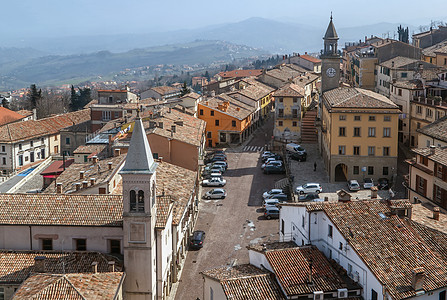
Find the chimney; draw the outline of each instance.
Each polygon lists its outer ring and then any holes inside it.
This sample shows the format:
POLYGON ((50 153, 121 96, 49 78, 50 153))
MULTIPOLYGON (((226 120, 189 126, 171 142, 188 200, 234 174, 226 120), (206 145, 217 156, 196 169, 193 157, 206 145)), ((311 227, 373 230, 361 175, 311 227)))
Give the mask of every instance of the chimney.
POLYGON ((115 261, 109 261, 108 264, 108 271, 111 272, 115 272, 115 261))
POLYGON ((394 68, 394 61, 392 61, 392 68, 394 68))
POLYGON ((416 291, 423 289, 423 287, 425 279, 425 271, 423 267, 418 267, 412 270, 412 288, 416 291))
POLYGON ((81 187, 81 183, 77 182, 76 184, 75 182, 75 187, 76 191, 79 191, 81 187))
POLYGON ((46 257, 44 256, 37 256, 34 258, 35 262, 34 267, 36 272, 40 273, 44 273, 46 272, 45 263, 46 257))
POLYGON ((436 150, 436 146, 434 145, 430 145, 429 149, 430 147, 430 155, 434 155, 436 150))
POLYGON ((83 188, 87 188, 88 186, 88 181, 82 181, 82 186, 83 188))
POLYGON ((169 106, 168 113, 171 113, 172 108, 170 107, 169 106))
POLYGON ((121 154, 121 150, 119 149, 114 149, 114 155, 115 157, 120 155, 121 154))
POLYGON ((311 284, 313 283, 312 273, 313 265, 312 259, 310 257, 309 262, 309 270, 308 279, 308 283, 311 284))
POLYGON ((92 265, 92 272, 96 274, 97 272, 98 274, 98 262, 92 262, 91 267, 92 265))
POLYGON ((62 183, 56 183, 56 193, 61 194, 62 192, 62 183))
POLYGON ((98 163, 98 158, 96 155, 92 157, 93 161, 94 164, 98 163))
POLYGON ((90 184, 92 187, 95 183, 95 180, 97 179, 94 178, 90 178, 90 184))
POLYGON ((78 178, 83 179, 84 179, 84 171, 80 171, 80 177, 78 178))
POLYGON ((433 210, 433 219, 439 221, 440 212, 440 208, 438 207, 434 207, 433 210))
POLYGON ((112 162, 108 162, 108 170, 111 170, 112 168, 112 162))

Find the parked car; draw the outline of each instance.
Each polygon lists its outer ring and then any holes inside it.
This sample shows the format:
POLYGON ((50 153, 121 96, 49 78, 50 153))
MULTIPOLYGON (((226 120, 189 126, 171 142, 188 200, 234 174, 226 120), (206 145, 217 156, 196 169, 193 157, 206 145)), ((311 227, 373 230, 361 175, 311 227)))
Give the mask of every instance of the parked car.
POLYGON ((267 207, 264 212, 264 216, 266 219, 279 218, 279 208, 275 206, 273 207, 267 207))
POLYGON ((223 180, 222 173, 220 172, 214 172, 212 173, 208 173, 202 174, 202 178, 205 179, 209 179, 215 177, 222 178, 223 180))
POLYGON ((225 167, 220 165, 209 164, 204 168, 204 172, 211 172, 212 169, 214 171, 212 172, 218 171, 222 173, 224 173, 225 169, 225 167))
POLYGON ((272 161, 268 161, 265 163, 261 165, 261 169, 264 169, 266 165, 273 165, 282 166, 283 164, 283 162, 282 161, 278 161, 274 160, 272 161))
POLYGON ((378 186, 377 184, 378 189, 382 190, 386 190, 389 189, 389 182, 387 178, 379 178, 378 181, 378 186))
POLYGON ((266 157, 273 156, 271 155, 276 155, 275 153, 268 151, 264 151, 261 156, 262 160, 263 159, 266 157))
POLYGON ((278 194, 272 195, 266 198, 263 199, 272 199, 277 197, 277 196, 281 198, 284 197, 287 199, 288 199, 286 194, 282 193, 278 194))
POLYGON ((371 189, 374 185, 373 179, 371 178, 366 178, 364 179, 363 188, 366 189, 371 189))
POLYGON ((225 161, 227 160, 226 156, 216 155, 215 156, 208 158, 205 160, 205 163, 212 163, 218 161, 225 161))
POLYGON ((298 144, 290 143, 286 145, 286 150, 291 153, 295 153, 302 154, 306 153, 306 150, 298 144))
POLYGON ((296 193, 299 194, 316 193, 320 193, 322 192, 322 188, 319 183, 306 183, 306 184, 299 186, 296 187, 296 193))
POLYGON ((348 189, 351 191, 358 191, 360 190, 360 186, 357 180, 349 180, 347 184, 348 185, 348 189))
POLYGON ((270 174, 275 173, 280 174, 285 173, 285 169, 282 163, 280 164, 270 164, 265 166, 263 172, 264 170, 264 174, 270 174))
POLYGON ((205 193, 204 198, 207 199, 223 199, 225 198, 227 194, 225 190, 220 188, 214 188, 216 189, 212 189, 205 193))
POLYGON ((190 242, 190 248, 195 249, 199 249, 203 247, 203 243, 205 238, 205 233, 204 231, 196 230, 198 231, 194 231, 190 242))
POLYGON ((309 194, 305 194, 299 195, 298 200, 303 202, 308 201, 314 200, 315 199, 319 199, 319 194, 315 193, 307 193, 309 194))
POLYGON ((305 152, 303 153, 293 153, 289 156, 293 159, 298 161, 303 162, 307 160, 307 153, 305 152))
POLYGON ((280 194, 284 193, 282 189, 270 189, 272 190, 263 193, 263 197, 264 199, 269 198, 273 195, 280 194))
POLYGON ((212 177, 214 178, 206 179, 202 180, 202 186, 221 186, 221 187, 225 185, 226 184, 226 180, 222 178, 216 177, 212 177))
POLYGON ((279 199, 277 198, 265 199, 263 203, 263 207, 265 208, 269 206, 274 206, 279 203, 283 203, 288 201, 287 197, 283 198, 279 199))
POLYGON ((213 164, 213 166, 222 166, 226 169, 225 170, 229 167, 228 166, 227 162, 223 161, 215 161, 213 164))
POLYGON ((265 200, 270 199, 276 199, 282 202, 287 202, 288 200, 288 196, 285 194, 278 194, 270 198, 265 199, 265 200))
POLYGON ((273 158, 275 160, 282 160, 282 156, 277 154, 271 154, 273 155, 266 156, 262 158, 263 163, 264 162, 269 159, 273 158))
POLYGON ((264 162, 261 167, 262 169, 263 167, 264 166, 270 162, 275 161, 276 161, 276 159, 272 157, 268 157, 264 162))

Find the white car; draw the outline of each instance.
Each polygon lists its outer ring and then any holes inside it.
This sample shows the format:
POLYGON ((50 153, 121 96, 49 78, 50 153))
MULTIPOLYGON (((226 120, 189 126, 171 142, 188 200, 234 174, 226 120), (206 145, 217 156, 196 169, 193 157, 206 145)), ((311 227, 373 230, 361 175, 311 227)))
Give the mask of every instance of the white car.
POLYGON ((320 184, 318 183, 307 183, 303 185, 296 187, 296 188, 295 192, 298 194, 317 193, 321 193, 322 192, 322 188, 320 184))
POLYGON ((270 161, 269 161, 261 165, 261 169, 263 169, 264 171, 265 166, 269 165, 273 165, 280 166, 282 165, 282 161, 272 160, 270 161))
POLYGON ((264 199, 269 198, 273 195, 280 194, 284 193, 282 189, 270 189, 272 190, 263 193, 263 197, 264 199))
POLYGON ((364 189, 371 189, 374 185, 373 179, 371 178, 365 178, 364 181, 363 185, 364 189))
POLYGON ((283 203, 283 201, 281 201, 278 199, 266 199, 265 201, 264 199, 263 207, 265 208, 269 206, 276 206, 276 204, 283 203))
POLYGON ((274 155, 276 154, 269 151, 264 151, 261 156, 263 158, 274 155))
POLYGON ((206 179, 202 180, 202 186, 221 186, 221 187, 225 185, 226 184, 226 180, 222 178, 218 177, 213 177, 209 179, 206 179))
POLYGON ((360 190, 360 186, 357 180, 349 180, 348 183, 348 189, 351 191, 358 191, 360 190))
POLYGON ((224 189, 218 188, 214 188, 216 189, 211 189, 211 190, 205 193, 204 198, 207 199, 224 199, 227 195, 226 191, 224 189))

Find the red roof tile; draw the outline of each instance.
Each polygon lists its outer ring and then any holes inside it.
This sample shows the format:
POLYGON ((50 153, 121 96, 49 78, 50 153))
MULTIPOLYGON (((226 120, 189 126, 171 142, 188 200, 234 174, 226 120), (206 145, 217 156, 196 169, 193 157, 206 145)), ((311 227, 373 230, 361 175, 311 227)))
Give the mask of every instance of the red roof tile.
POLYGON ((16 112, 0 106, 0 126, 5 124, 15 122, 24 118, 26 117, 16 112))

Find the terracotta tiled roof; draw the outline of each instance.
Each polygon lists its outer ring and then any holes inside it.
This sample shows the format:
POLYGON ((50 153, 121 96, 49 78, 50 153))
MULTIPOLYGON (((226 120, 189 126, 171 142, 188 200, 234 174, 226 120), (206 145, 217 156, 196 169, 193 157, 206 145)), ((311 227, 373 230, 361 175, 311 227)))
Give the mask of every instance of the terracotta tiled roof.
POLYGON ((422 156, 426 157, 431 160, 440 164, 447 166, 447 146, 443 147, 437 147, 433 148, 434 153, 432 155, 432 149, 428 148, 416 148, 412 149, 413 152, 422 156))
POLYGON ((225 94, 221 94, 212 98, 208 98, 198 104, 200 105, 211 108, 217 111, 221 111, 239 120, 243 120, 249 116, 256 111, 256 108, 235 99, 225 94), (222 109, 219 109, 219 105, 222 105, 224 102, 228 102, 229 104, 224 111, 224 107, 221 106, 222 109))
POLYGON ((8 143, 49 135, 58 133, 61 129, 90 120, 90 111, 87 109, 82 110, 48 118, 42 119, 36 121, 32 120, 7 124, 0 127, 0 142, 8 143))
POLYGON ((304 97, 304 93, 305 93, 303 88, 295 84, 291 83, 289 83, 274 92, 274 96, 277 97, 304 97))
POLYGON ((278 66, 271 70, 267 71, 266 70, 266 75, 268 75, 278 79, 284 82, 288 82, 289 80, 308 72, 307 70, 296 65, 290 64, 284 64, 279 66, 278 66))
POLYGON ((419 61, 416 59, 406 57, 398 56, 383 62, 379 64, 381 66, 393 69, 397 69, 408 65, 419 61))
POLYGON ((0 106, 0 126, 5 124, 15 122, 20 120, 24 118, 24 116, 16 112, 0 106))
POLYGON ((442 141, 447 142, 447 116, 445 116, 430 124, 419 129, 417 131, 423 134, 428 136, 442 141))
POLYGON ((384 109, 382 110, 390 109, 395 110, 399 107, 386 97, 377 93, 368 90, 357 88, 335 88, 337 89, 330 90, 323 93, 323 97, 325 102, 332 108, 361 108, 384 109))
POLYGON ((399 88, 410 89, 414 90, 415 89, 422 89, 424 88, 422 82, 419 80, 404 80, 406 81, 401 80, 401 81, 392 82, 391 84, 396 87, 399 88))
POLYGON ((252 250, 259 252, 263 252, 269 250, 285 249, 290 248, 296 248, 297 246, 295 242, 270 242, 266 243, 263 243, 251 244, 247 246, 247 249, 252 250))
POLYGON ((436 56, 436 52, 445 52, 447 49, 447 40, 426 48, 422 50, 423 55, 428 56, 434 57, 436 56))
POLYGON ((165 228, 166 224, 171 212, 173 204, 173 199, 169 196, 157 196, 156 204, 157 206, 156 225, 154 225, 158 228, 165 228))
POLYGON ((159 87, 154 87, 150 89, 158 93, 163 96, 164 95, 181 91, 178 88, 169 86, 157 86, 159 87))
MULTIPOLYGON (((76 188, 75 184, 84 181, 88 181, 88 188, 92 187, 90 182, 90 178, 95 178, 95 186, 109 181, 111 177, 117 169, 125 160, 126 154, 118 156, 99 160, 98 163, 75 163, 66 168, 57 179, 56 182, 62 184, 62 193, 75 193, 76 188), (84 179, 80 179, 80 172, 84 171, 84 179), (109 169, 108 162, 112 163, 111 169, 109 169)), ((56 189, 55 184, 51 184, 45 189, 44 193, 56 193, 56 189)), ((80 192, 82 192, 82 184, 81 188, 80 192)))
POLYGON ((32 300, 36 299, 43 300, 51 300, 55 299, 64 300, 78 300, 108 299, 112 300, 116 299, 117 294, 122 285, 124 273, 120 272, 113 272, 111 273, 81 274, 72 273, 68 274, 35 274, 27 279, 20 287, 13 296, 13 300, 23 300, 27 299, 32 300))
POLYGON ((301 247, 277 250, 266 251, 265 255, 271 266, 282 288, 288 297, 296 295, 308 294, 317 291, 334 291, 345 287, 345 283, 337 272, 333 269, 325 256, 313 245, 308 247, 301 247), (310 259, 312 262, 312 278, 313 284, 309 286, 308 281, 310 269, 310 259))
MULTIPOLYGON (((434 246, 433 234, 427 233, 423 238, 419 232, 419 228, 391 213, 391 209, 382 201, 358 201, 345 203, 324 203, 323 208, 325 213, 343 236, 349 241, 349 245, 359 256, 382 284, 386 284, 388 291, 393 299, 404 299, 416 296, 416 291, 411 287, 412 277, 412 271, 416 268, 423 267, 426 275, 423 287, 426 293, 447 286, 447 262, 434 246)), ((446 236, 439 231, 438 235, 446 236)), ((441 241, 446 241, 445 236, 441 241)))
POLYGON ((433 220, 433 206, 426 204, 413 204, 412 209, 412 220, 428 227, 445 233, 447 234, 447 215, 444 213, 440 211, 439 220, 433 220))
POLYGON ((237 99, 237 94, 240 94, 244 96, 254 100, 257 101, 268 95, 274 91, 274 89, 254 79, 248 79, 246 80, 241 80, 241 82, 245 82, 246 84, 242 84, 243 88, 240 89, 233 92, 230 92, 226 94, 237 99))
POLYGON ((201 97, 201 95, 194 92, 191 92, 187 94, 181 97, 181 98, 185 98, 189 97, 195 99, 197 99, 201 97))
POLYGON ((45 272, 57 274, 72 273, 88 273, 92 272, 92 268, 91 264, 98 261, 98 272, 108 272, 109 265, 108 264, 109 261, 115 261, 115 268, 118 272, 122 270, 122 263, 115 257, 97 252, 85 251, 74 252, 54 251, 39 251, 25 250, 21 251, 5 250, 0 250, 0 284, 11 283, 22 283, 31 273, 35 273, 39 271, 35 265, 35 257, 45 257, 44 264, 45 268, 45 272))
POLYGON ((89 145, 82 145, 77 148, 73 151, 73 154, 90 154, 95 153, 97 154, 103 151, 107 146, 108 145, 87 144, 89 145))
POLYGON ((9 225, 56 225, 79 226, 105 226, 118 227, 122 226, 122 221, 123 205, 122 196, 114 195, 78 195, 56 194, 0 194, 0 224, 9 225))
POLYGON ((304 55, 300 55, 300 57, 313 63, 320 63, 322 62, 321 59, 305 54, 304 55))
POLYGON ((25 110, 18 110, 20 111, 15 111, 19 114, 25 117, 26 117, 30 116, 34 114, 33 111, 25 110))
POLYGON ((227 299, 242 300, 250 299, 257 300, 276 300, 285 299, 272 273, 268 271, 261 270, 251 265, 247 264, 245 265, 239 265, 232 267, 225 267, 209 270, 202 272, 203 275, 219 281, 221 284, 227 299))
POLYGON ((258 75, 262 74, 262 69, 254 69, 252 70, 237 70, 221 72, 218 75, 224 78, 234 78, 232 77, 238 78, 254 76, 260 76, 258 75))

